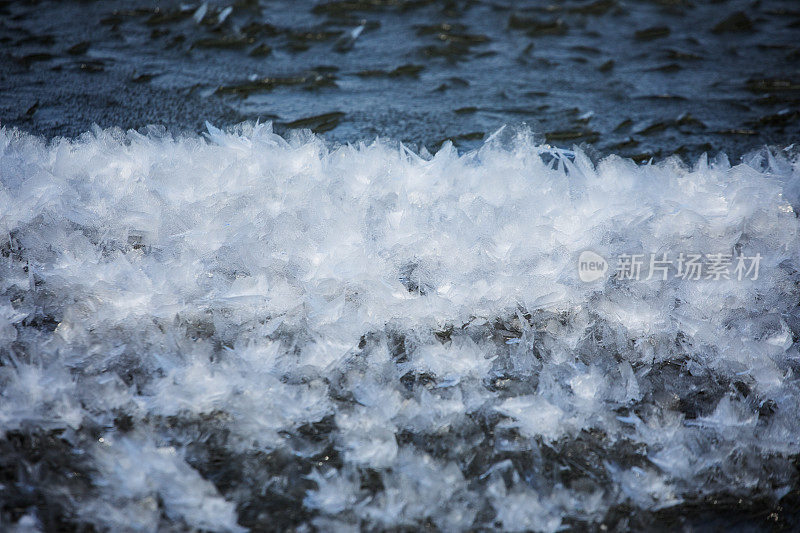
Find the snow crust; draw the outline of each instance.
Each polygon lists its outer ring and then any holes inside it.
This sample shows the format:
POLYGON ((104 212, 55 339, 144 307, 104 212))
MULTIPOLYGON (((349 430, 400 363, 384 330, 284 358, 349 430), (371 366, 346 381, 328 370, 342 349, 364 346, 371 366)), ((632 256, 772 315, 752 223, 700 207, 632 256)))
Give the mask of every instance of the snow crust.
MULTIPOLYGON (((282 139, 266 123, 199 136, 97 130, 74 140, 43 141, 14 130, 0 129, 0 436, 53 434, 70 451, 62 468, 86 473, 84 489, 50 479, 44 498, 74 520, 102 529, 155 531, 169 525, 217 531, 242 531, 252 527, 313 525, 325 529, 433 526, 446 531, 480 527, 553 532, 566 525, 599 524, 621 504, 647 513, 718 495, 779 501, 794 483, 800 442, 797 330, 800 163, 787 153, 763 150, 732 166, 724 156, 687 166, 676 159, 641 165, 611 155, 595 165, 585 154, 538 145, 527 132, 502 130, 474 152, 460 154, 451 146, 421 156, 391 140, 332 147, 310 133, 282 139), (758 253, 763 257, 758 280, 579 281, 577 255, 588 248, 608 259, 623 253, 758 253)), ((16 525, 36 527, 43 519, 34 506, 16 525)), ((37 459, 32 453, 23 466, 34 473, 37 459)), ((27 484, 46 483, 32 473, 27 484)))

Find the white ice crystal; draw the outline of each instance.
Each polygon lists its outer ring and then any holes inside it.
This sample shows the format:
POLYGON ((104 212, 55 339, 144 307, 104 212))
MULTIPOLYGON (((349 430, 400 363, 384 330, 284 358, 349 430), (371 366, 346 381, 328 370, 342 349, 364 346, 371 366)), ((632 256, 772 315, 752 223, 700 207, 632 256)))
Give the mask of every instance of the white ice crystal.
MULTIPOLYGON (((500 132, 479 149, 462 155, 447 144, 437 154, 421 156, 390 140, 331 147, 309 133, 284 140, 265 123, 225 132, 211 127, 205 137, 98 130, 74 140, 44 141, 13 130, 0 129, 0 431, 26 479, 8 487, 41 486, 40 497, 75 522, 106 529, 158 530, 169 524, 202 530, 279 529, 302 525, 324 529, 418 527, 555 531, 563 527, 598 524, 626 505, 647 514, 714 497, 781 499, 795 481, 800 442, 797 333, 800 162, 762 149, 733 166, 724 158, 640 165, 611 155, 595 164, 585 155, 535 144, 529 134, 500 132), (625 279, 613 272, 592 284, 579 280, 577 258, 586 249, 608 260, 626 254, 719 253, 762 257, 757 279, 625 279), (42 449, 57 447, 63 477, 47 478, 42 449)), ((33 507, 14 525, 37 528, 43 519, 33 507)))
POLYGON ((220 531, 244 531, 236 522, 234 506, 220 497, 212 484, 202 479, 198 473, 187 465, 176 449, 172 447, 154 447, 151 440, 138 436, 111 437, 101 438, 90 452, 93 457, 93 464, 97 470, 95 483, 103 490, 102 502, 93 503, 82 511, 89 513, 94 522, 114 530, 127 529, 157 531, 159 515, 158 500, 163 506, 166 517, 172 521, 182 521, 192 528, 220 531))

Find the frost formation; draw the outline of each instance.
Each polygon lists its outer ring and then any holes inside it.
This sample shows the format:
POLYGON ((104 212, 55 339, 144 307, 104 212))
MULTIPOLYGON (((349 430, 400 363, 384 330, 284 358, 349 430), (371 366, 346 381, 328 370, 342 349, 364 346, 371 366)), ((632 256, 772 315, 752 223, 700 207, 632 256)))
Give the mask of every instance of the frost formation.
POLYGON ((205 137, 98 130, 74 140, 43 141, 10 129, 0 132, 0 521, 21 530, 88 525, 100 530, 186 530, 413 528, 557 531, 565 526, 625 525, 632 515, 643 522, 703 502, 744 499, 778 505, 796 484, 800 443, 798 363, 798 209, 800 162, 764 149, 733 166, 724 157, 687 167, 676 159, 645 166, 611 156, 594 165, 581 151, 571 154, 535 144, 525 133, 497 135, 476 151, 461 155, 447 144, 435 156, 419 156, 391 141, 332 148, 310 134, 286 140, 262 124, 225 132, 211 128, 205 137), (607 258, 625 253, 738 252, 763 256, 758 280, 579 281, 575 258, 587 248, 607 258))

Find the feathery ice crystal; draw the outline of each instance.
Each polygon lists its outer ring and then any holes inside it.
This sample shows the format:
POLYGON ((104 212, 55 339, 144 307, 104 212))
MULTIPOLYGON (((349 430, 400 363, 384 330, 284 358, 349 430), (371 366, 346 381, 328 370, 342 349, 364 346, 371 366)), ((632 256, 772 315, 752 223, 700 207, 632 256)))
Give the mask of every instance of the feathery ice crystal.
POLYGON ((43 141, 10 129, 0 130, 0 449, 4 522, 35 528, 59 520, 108 530, 183 527, 227 531, 306 524, 326 529, 430 526, 449 531, 480 527, 553 532, 566 525, 604 523, 628 508, 645 517, 709 499, 737 498, 778 503, 797 482, 800 439, 797 331, 800 163, 788 153, 757 152, 736 166, 721 157, 687 167, 676 159, 642 166, 613 156, 594 164, 581 152, 568 153, 534 143, 528 134, 502 131, 474 152, 459 154, 450 146, 420 156, 391 141, 332 148, 310 134, 283 139, 262 124, 225 132, 210 127, 206 137, 98 130, 74 140, 43 141), (761 254, 761 275, 754 279, 626 281, 612 275, 590 284, 577 277, 577 256, 589 248, 601 256, 692 251, 761 254), (8 511, 8 501, 25 502, 25 511, 8 511))

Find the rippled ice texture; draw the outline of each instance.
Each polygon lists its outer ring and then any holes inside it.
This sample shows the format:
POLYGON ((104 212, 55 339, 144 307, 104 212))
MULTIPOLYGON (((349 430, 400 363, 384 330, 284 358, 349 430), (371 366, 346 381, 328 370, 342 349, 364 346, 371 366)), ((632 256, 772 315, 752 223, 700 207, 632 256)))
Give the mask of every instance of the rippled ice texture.
POLYGON ((696 503, 740 498, 777 504, 796 483, 800 441, 797 330, 798 221, 795 215, 800 165, 791 155, 761 152, 734 166, 723 158, 686 168, 677 159, 646 166, 612 156, 599 162, 534 144, 525 132, 501 131, 477 151, 459 155, 449 144, 435 155, 416 155, 391 141, 332 148, 310 134, 285 141, 264 124, 199 137, 107 130, 49 144, 13 130, 0 130, 0 424, 2 434, 4 522, 43 528, 89 523, 100 529, 198 528, 231 531, 310 524, 323 528, 392 526, 554 531, 562 526, 619 520, 620 513, 645 516, 696 503), (577 278, 577 255, 588 248, 608 258, 624 253, 733 252, 763 256, 758 280, 626 281, 615 278, 583 284, 577 278))

